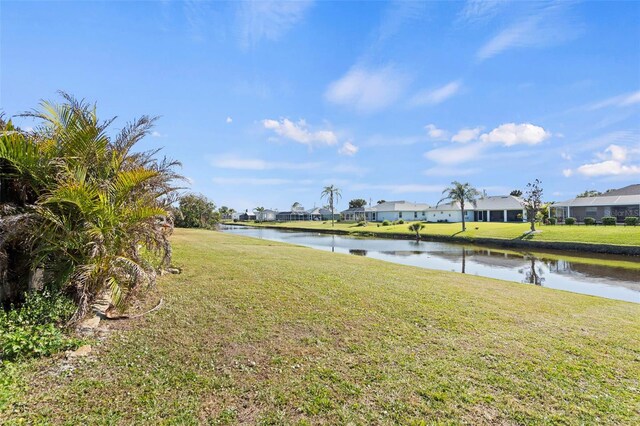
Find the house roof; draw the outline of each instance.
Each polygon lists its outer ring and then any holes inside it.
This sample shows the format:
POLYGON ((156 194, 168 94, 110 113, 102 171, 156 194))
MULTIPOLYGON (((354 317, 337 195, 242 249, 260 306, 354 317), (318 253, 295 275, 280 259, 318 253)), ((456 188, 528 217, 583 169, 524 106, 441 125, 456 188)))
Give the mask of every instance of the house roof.
POLYGON ((638 195, 605 196, 587 197, 577 198, 554 204, 554 207, 575 207, 598 206, 613 206, 636 205, 640 205, 640 194, 638 195))
POLYGON ((401 200, 402 201, 390 201, 381 203, 366 209, 365 211, 385 212, 398 211, 420 211, 428 209, 430 206, 424 203, 412 203, 401 200))
POLYGON ((636 195, 640 195, 640 184, 633 184, 625 187, 609 191, 601 195, 606 196, 615 196, 636 195))
MULTIPOLYGON (((490 210, 520 210, 523 208, 521 200, 514 196, 509 195, 507 196, 490 196, 476 200, 476 206, 465 202, 465 210, 470 211, 477 210, 481 211, 490 210)), ((439 211, 460 210, 460 204, 456 201, 451 203, 442 204, 433 207, 427 210, 434 211, 439 211)))

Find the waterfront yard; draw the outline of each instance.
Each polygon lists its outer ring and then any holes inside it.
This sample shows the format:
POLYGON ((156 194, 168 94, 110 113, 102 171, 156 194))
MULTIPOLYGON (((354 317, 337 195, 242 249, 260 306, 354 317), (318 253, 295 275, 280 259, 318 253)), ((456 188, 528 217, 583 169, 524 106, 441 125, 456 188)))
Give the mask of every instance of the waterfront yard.
MULTIPOLYGON (((619 245, 640 245, 640 226, 593 226, 575 225, 571 226, 561 225, 543 225, 536 228, 542 232, 522 237, 531 227, 526 223, 468 222, 466 232, 461 232, 461 223, 427 223, 420 235, 429 236, 446 236, 470 239, 481 238, 504 239, 525 239, 534 241, 557 242, 566 242, 619 245)), ((331 221, 294 221, 290 222, 246 223, 252 226, 270 226, 294 228, 308 230, 328 230, 332 229, 355 233, 405 234, 410 235, 415 234, 407 229, 410 223, 386 226, 371 221, 365 226, 359 226, 355 223, 336 222, 332 228, 331 221)))
POLYGON ((152 423, 163 424, 430 424, 434 422, 484 424, 638 424, 640 420, 640 305, 454 273, 428 270, 215 232, 177 229, 174 238, 174 263, 183 269, 182 274, 162 277, 158 290, 165 298, 164 308, 141 319, 108 323, 112 332, 106 342, 98 344, 90 356, 67 365, 60 357, 6 365, 0 371, 0 423, 130 424, 152 423))

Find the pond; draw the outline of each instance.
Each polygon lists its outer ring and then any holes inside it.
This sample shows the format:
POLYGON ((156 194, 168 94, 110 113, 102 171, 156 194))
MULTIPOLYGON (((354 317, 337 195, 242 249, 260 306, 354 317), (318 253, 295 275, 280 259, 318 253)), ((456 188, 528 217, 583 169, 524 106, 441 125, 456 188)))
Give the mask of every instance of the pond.
POLYGON ((589 255, 571 252, 559 252, 533 253, 472 245, 436 242, 354 237, 307 232, 237 226, 223 226, 224 232, 257 238, 294 244, 332 252, 364 256, 400 264, 462 273, 506 280, 603 297, 640 303, 640 270, 629 267, 639 259, 631 257, 602 255, 589 255), (619 263, 614 266, 603 265, 606 261, 619 263))

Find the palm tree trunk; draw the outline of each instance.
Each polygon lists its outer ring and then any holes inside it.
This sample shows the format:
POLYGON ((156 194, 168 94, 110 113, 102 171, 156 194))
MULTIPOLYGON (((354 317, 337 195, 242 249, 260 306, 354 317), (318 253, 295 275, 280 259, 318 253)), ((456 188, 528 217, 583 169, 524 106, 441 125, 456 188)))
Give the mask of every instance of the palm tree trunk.
POLYGON ((464 204, 465 203, 461 202, 462 221, 462 230, 463 232, 466 231, 465 216, 464 204))
POLYGON ((333 195, 331 195, 330 199, 331 211, 332 215, 331 217, 332 223, 332 227, 334 227, 334 208, 333 199, 333 195))

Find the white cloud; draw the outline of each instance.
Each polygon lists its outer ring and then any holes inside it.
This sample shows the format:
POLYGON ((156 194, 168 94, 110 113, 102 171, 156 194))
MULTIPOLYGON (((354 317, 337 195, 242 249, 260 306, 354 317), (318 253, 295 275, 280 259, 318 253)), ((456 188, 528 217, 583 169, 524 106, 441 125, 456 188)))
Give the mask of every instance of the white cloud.
POLYGON ((310 146, 319 145, 335 145, 338 141, 337 137, 334 132, 329 130, 309 131, 306 121, 302 119, 295 123, 286 118, 281 120, 266 119, 261 122, 266 129, 272 130, 278 135, 296 142, 310 146))
POLYGON ((378 111, 383 109, 394 103, 405 90, 407 83, 407 77, 391 66, 370 70, 360 66, 354 66, 344 76, 330 84, 325 93, 325 98, 332 103, 351 107, 360 112, 367 113, 378 111))
POLYGON ((338 151, 339 154, 348 156, 352 156, 356 154, 359 150, 359 148, 355 145, 348 141, 346 141, 338 151))
POLYGON ((242 170, 303 170, 316 169, 321 167, 323 163, 313 163, 309 162, 301 163, 277 162, 271 162, 255 158, 249 158, 228 154, 216 157, 211 160, 211 165, 218 168, 242 170))
POLYGON ((562 159, 569 161, 572 159, 571 155, 566 152, 561 152, 560 155, 562 159))
POLYGON ((313 3, 312 1, 263 1, 255 1, 239 2, 237 16, 240 34, 240 43, 242 47, 247 48, 257 45, 263 39, 274 41, 278 39, 304 18, 307 11, 313 3))
POLYGON ((441 87, 430 90, 424 90, 416 94, 411 101, 411 105, 435 105, 440 104, 460 91, 463 83, 459 80, 453 81, 441 87))
POLYGON ((450 165, 465 163, 477 159, 484 149, 484 145, 481 143, 474 143, 460 146, 437 148, 429 151, 424 154, 425 158, 441 164, 450 165))
POLYGON ((499 10, 499 6, 507 2, 505 0, 468 0, 463 8, 458 15, 458 20, 470 23, 487 20, 495 16, 499 10))
POLYGON ((214 177, 212 179, 213 183, 221 185, 240 185, 263 186, 273 186, 291 184, 296 184, 303 185, 312 184, 313 180, 295 180, 276 178, 256 178, 244 177, 234 178, 214 177))
POLYGON ((150 137, 161 138, 167 137, 167 135, 165 134, 163 134, 157 131, 152 131, 150 135, 152 136, 150 137))
POLYGON ((625 165, 618 161, 612 160, 609 160, 598 163, 585 164, 577 168, 577 172, 583 175, 592 177, 597 176, 628 175, 640 174, 640 165, 625 165))
POLYGON ((499 126, 488 133, 481 135, 480 139, 484 142, 501 143, 506 146, 511 146, 519 144, 524 144, 535 145, 545 140, 552 135, 542 127, 527 123, 518 124, 514 123, 507 123, 499 126))
MULTIPOLYGON (((588 177, 609 176, 632 175, 640 174, 640 165, 630 163, 640 152, 640 148, 629 149, 628 147, 613 144, 605 149, 603 153, 596 154, 597 158, 604 161, 588 163, 578 167, 575 172, 588 177)), ((571 176, 575 171, 567 169, 562 172, 567 177, 571 176)))
POLYGON ((226 119, 226 123, 228 124, 232 123, 233 120, 232 117, 228 116, 226 119))
POLYGON ((582 26, 571 21, 577 18, 575 14, 564 12, 572 5, 568 2, 545 4, 531 4, 532 9, 524 8, 524 13, 520 19, 503 29, 481 47, 476 54, 478 59, 483 60, 490 58, 508 50, 516 48, 543 47, 561 43, 572 39, 578 36, 582 30, 582 26))
POLYGON ((433 124, 429 124, 425 126, 426 131, 427 129, 428 134, 431 139, 442 140, 447 138, 449 133, 445 130, 437 128, 437 126, 433 124))
POLYGON ((478 139, 479 136, 482 129, 481 127, 461 129, 451 138, 452 143, 453 142, 465 143, 478 139))
POLYGON ((613 106, 618 107, 622 107, 634 105, 640 103, 640 90, 638 91, 632 92, 609 98, 595 103, 587 106, 586 109, 591 110, 595 110, 613 106))

